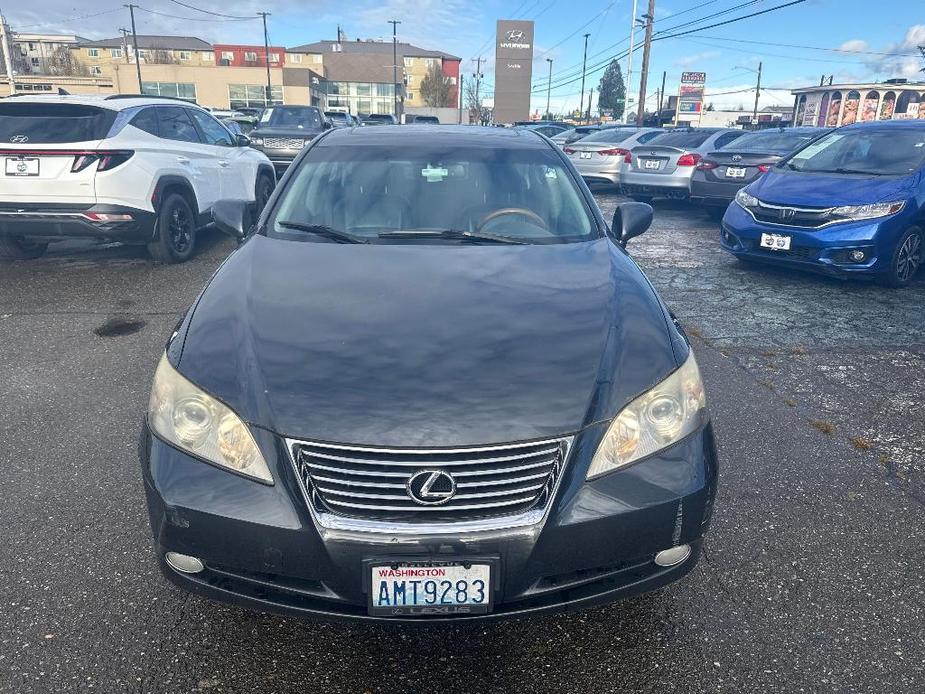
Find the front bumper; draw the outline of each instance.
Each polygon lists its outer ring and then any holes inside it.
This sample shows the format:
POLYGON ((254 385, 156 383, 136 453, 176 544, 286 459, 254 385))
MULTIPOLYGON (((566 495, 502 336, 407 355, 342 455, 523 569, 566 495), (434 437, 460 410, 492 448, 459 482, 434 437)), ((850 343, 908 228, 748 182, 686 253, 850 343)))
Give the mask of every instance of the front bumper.
POLYGON ((590 482, 584 482, 584 470, 604 431, 598 426, 578 435, 544 523, 508 530, 474 531, 458 535, 398 535, 325 529, 315 525, 304 500, 282 439, 260 430, 253 431, 274 473, 275 485, 261 485, 191 458, 143 430, 140 452, 150 519, 160 565, 167 577, 178 586, 211 598, 275 612, 336 619, 410 621, 491 619, 592 606, 655 588, 680 578, 694 567, 710 519, 717 482, 717 466, 712 428, 708 426, 658 455, 590 482), (498 558, 497 582, 493 612, 485 615, 382 618, 368 615, 363 566, 368 559, 455 560, 488 556, 498 558), (163 561, 167 550, 201 558, 206 568, 198 574, 181 574, 163 561), (655 553, 685 543, 692 547, 691 557, 667 569, 654 563, 655 553))
MULTIPOLYGON (((251 144, 251 147, 265 154, 276 169, 284 169, 288 167, 301 152, 303 148, 276 149, 259 146, 251 144)), ((309 141, 306 141, 305 147, 309 146, 309 141)))
POLYGON ((899 215, 876 220, 836 224, 818 229, 810 229, 758 222, 738 204, 730 204, 721 223, 720 243, 723 249, 738 257, 761 262, 778 264, 840 277, 873 275, 888 270, 898 238, 908 223, 899 215), (760 248, 761 233, 786 235, 791 237, 791 249, 786 252, 760 248), (861 262, 851 262, 846 254, 853 250, 863 250, 866 258, 861 262))
POLYGON ((127 206, 99 204, 93 205, 76 205, 41 203, 12 203, 0 201, 0 234, 41 239, 94 238, 102 240, 143 243, 153 240, 155 233, 154 225, 156 213, 127 206), (131 216, 130 220, 99 219, 98 215, 131 216))

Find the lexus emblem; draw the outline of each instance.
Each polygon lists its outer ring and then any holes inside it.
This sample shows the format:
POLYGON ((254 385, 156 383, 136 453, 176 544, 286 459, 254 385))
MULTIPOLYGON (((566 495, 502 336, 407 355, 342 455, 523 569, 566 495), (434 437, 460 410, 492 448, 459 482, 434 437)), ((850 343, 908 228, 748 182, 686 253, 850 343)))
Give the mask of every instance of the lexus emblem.
POLYGON ((24 135, 15 135, 10 138, 10 143, 21 144, 26 144, 29 140, 28 136, 24 135))
POLYGON ((521 30, 511 30, 506 33, 506 37, 508 41, 519 41, 523 40, 524 36, 524 32, 521 30))
POLYGON ((456 493, 456 482, 450 474, 442 470, 423 470, 415 473, 409 478, 406 484, 406 489, 409 497, 418 504, 425 505, 439 505, 448 502, 456 493))
POLYGON ((732 161, 736 162, 740 162, 742 160, 742 156, 737 154, 731 157, 732 161))

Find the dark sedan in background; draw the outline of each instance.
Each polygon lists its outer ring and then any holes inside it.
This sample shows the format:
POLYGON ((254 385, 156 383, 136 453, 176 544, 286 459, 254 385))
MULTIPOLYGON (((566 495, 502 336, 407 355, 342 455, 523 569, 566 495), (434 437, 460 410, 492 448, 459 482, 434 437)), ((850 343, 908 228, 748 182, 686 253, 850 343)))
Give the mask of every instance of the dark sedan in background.
POLYGON ((708 153, 697 165, 691 180, 691 202, 702 204, 720 216, 734 199, 738 191, 753 181, 787 155, 826 133, 830 129, 811 127, 792 127, 754 132, 742 136, 719 150, 708 153))
POLYGON ((293 105, 291 106, 274 106, 263 111, 257 126, 249 135, 252 147, 265 153, 278 170, 285 170, 288 166, 308 143, 321 133, 333 127, 329 119, 316 107, 293 105))

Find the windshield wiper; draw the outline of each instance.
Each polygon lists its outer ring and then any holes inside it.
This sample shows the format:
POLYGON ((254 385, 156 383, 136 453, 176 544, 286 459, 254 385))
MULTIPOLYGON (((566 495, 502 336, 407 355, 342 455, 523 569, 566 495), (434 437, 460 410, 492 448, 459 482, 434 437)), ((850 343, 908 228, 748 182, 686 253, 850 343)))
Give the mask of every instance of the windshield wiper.
POLYGON ((275 223, 284 228, 297 230, 315 234, 339 243, 369 243, 369 241, 349 233, 342 231, 323 225, 316 225, 286 220, 279 220, 275 223))
POLYGON ((397 230, 380 233, 378 238, 428 238, 447 239, 465 241, 486 241, 499 243, 523 245, 527 242, 511 237, 480 232, 473 232, 455 229, 418 229, 416 230, 397 230))
POLYGON ((825 173, 848 174, 858 174, 876 176, 884 176, 889 174, 881 172, 877 172, 866 170, 862 170, 840 167, 832 170, 817 170, 816 173, 825 173))

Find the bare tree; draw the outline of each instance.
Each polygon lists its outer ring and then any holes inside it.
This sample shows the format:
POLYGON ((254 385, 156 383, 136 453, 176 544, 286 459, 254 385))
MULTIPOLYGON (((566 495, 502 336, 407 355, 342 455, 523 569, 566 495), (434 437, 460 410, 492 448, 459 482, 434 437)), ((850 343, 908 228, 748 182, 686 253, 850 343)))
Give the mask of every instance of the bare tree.
POLYGON ((446 107, 450 105, 452 101, 451 94, 451 86, 448 77, 443 74, 441 65, 437 63, 433 63, 428 69, 421 83, 420 90, 421 95, 426 105, 432 107, 446 107))
POLYGON ((464 90, 465 103, 469 112, 469 123, 485 124, 489 123, 491 118, 491 110, 484 106, 480 94, 477 94, 476 80, 468 80, 465 84, 465 92, 464 90))
POLYGON ((89 76, 89 69, 77 57, 74 51, 66 46, 58 46, 51 54, 46 61, 47 69, 50 75, 69 76, 89 76))
POLYGON ((149 64, 176 64, 178 61, 170 50, 159 48, 153 48, 151 49, 147 49, 144 54, 144 61, 149 64))

